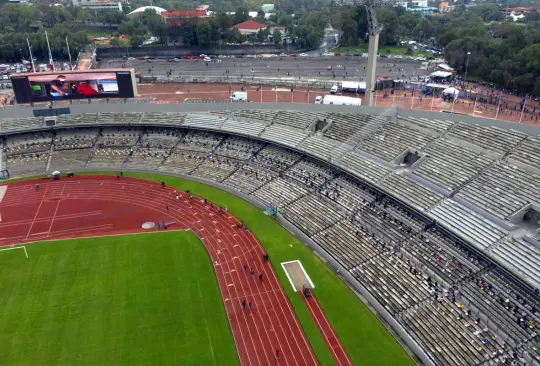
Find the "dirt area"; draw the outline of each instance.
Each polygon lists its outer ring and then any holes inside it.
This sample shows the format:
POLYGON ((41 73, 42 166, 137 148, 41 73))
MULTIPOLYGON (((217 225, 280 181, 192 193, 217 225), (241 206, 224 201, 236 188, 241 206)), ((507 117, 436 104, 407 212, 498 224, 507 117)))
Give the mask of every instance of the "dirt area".
POLYGON ((296 291, 301 291, 305 285, 306 287, 312 288, 314 287, 310 279, 304 269, 300 261, 294 261, 282 263, 282 267, 283 267, 292 285, 296 291))
MULTIPOLYGON (((497 105, 476 103, 472 100, 460 99, 454 104, 444 101, 440 98, 426 97, 419 97, 418 93, 412 95, 410 90, 397 90, 394 94, 387 97, 383 96, 390 91, 381 91, 376 93, 374 105, 379 107, 390 106, 395 104, 404 109, 417 109, 438 112, 444 111, 472 115, 479 117, 504 120, 512 122, 520 122, 535 125, 540 125, 540 104, 535 101, 527 101, 526 110, 522 116, 519 105, 516 109, 515 104, 520 102, 520 97, 513 95, 505 95, 504 100, 508 103, 512 102, 513 107, 505 109, 502 105, 497 114, 497 105)), ((155 97, 155 103, 181 103, 192 100, 229 100, 230 92, 240 90, 241 85, 235 84, 196 84, 165 83, 161 84, 138 84, 138 93, 139 97, 155 97)), ((327 94, 329 90, 299 88, 292 91, 288 88, 283 86, 271 86, 267 85, 260 87, 253 85, 247 87, 248 97, 251 102, 274 103, 314 103, 316 96, 327 94)), ((364 94, 358 94, 360 98, 364 99, 364 94)))

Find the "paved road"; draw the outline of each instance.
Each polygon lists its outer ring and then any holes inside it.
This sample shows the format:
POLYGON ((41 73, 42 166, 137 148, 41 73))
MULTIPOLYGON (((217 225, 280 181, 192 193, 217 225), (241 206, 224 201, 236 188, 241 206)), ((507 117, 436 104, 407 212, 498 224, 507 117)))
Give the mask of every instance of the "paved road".
MULTIPOLYGON (((167 71, 172 70, 172 77, 184 76, 199 77, 217 77, 228 76, 233 77, 278 78, 302 80, 309 79, 363 80, 366 74, 367 58, 359 57, 330 56, 326 57, 292 58, 288 57, 276 58, 263 58, 251 59, 247 58, 221 59, 221 63, 215 60, 207 64, 201 60, 181 60, 177 62, 169 62, 162 60, 147 62, 143 60, 125 61, 119 60, 113 61, 104 61, 100 63, 99 68, 121 67, 124 62, 128 68, 134 67, 138 71, 142 71, 144 75, 165 78, 167 71), (332 66, 332 71, 327 70, 328 66, 332 66)), ((420 61, 389 59, 379 59, 377 70, 377 76, 391 77, 395 79, 404 77, 410 77, 414 75, 426 75, 428 71, 421 69, 422 65, 420 61)))

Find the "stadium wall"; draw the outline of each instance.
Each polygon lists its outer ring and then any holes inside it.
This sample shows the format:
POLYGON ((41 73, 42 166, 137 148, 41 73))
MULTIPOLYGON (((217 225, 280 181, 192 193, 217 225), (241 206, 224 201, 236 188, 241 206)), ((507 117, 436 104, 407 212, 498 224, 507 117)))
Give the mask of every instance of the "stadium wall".
MULTIPOLYGON (((287 110, 303 112, 325 112, 370 114, 377 115, 383 113, 389 107, 377 107, 363 106, 359 107, 347 106, 304 104, 282 103, 205 103, 201 104, 195 103, 166 104, 122 103, 118 99, 116 103, 107 103, 93 102, 89 104, 73 104, 69 106, 72 114, 87 113, 110 112, 122 113, 127 112, 193 113, 226 110, 287 110)), ((539 126, 507 122, 505 121, 458 114, 443 114, 436 112, 404 109, 398 108, 398 116, 426 118, 431 119, 441 119, 463 123, 497 127, 506 130, 516 130, 533 136, 540 135, 540 130, 539 126)), ((38 108, 15 106, 0 110, 0 119, 9 118, 23 118, 34 117, 33 110, 38 108)))

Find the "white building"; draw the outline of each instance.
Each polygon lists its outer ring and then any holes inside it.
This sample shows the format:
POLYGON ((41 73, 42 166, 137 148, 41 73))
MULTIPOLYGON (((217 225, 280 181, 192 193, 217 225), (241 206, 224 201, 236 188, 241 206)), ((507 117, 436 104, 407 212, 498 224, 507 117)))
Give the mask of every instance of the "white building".
POLYGON ((87 9, 112 9, 122 11, 122 4, 127 4, 127 1, 123 0, 72 0, 72 5, 75 7, 79 7, 87 9))

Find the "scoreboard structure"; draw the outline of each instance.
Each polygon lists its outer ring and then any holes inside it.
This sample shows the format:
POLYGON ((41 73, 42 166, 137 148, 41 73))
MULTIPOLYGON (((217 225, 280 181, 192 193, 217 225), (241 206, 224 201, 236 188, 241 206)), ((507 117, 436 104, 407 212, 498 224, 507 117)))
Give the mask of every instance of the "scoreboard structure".
POLYGON ((134 69, 102 69, 96 70, 55 71, 51 72, 26 73, 12 74, 11 81, 16 100, 18 104, 41 102, 79 99, 132 98, 137 97, 137 89, 134 69))

